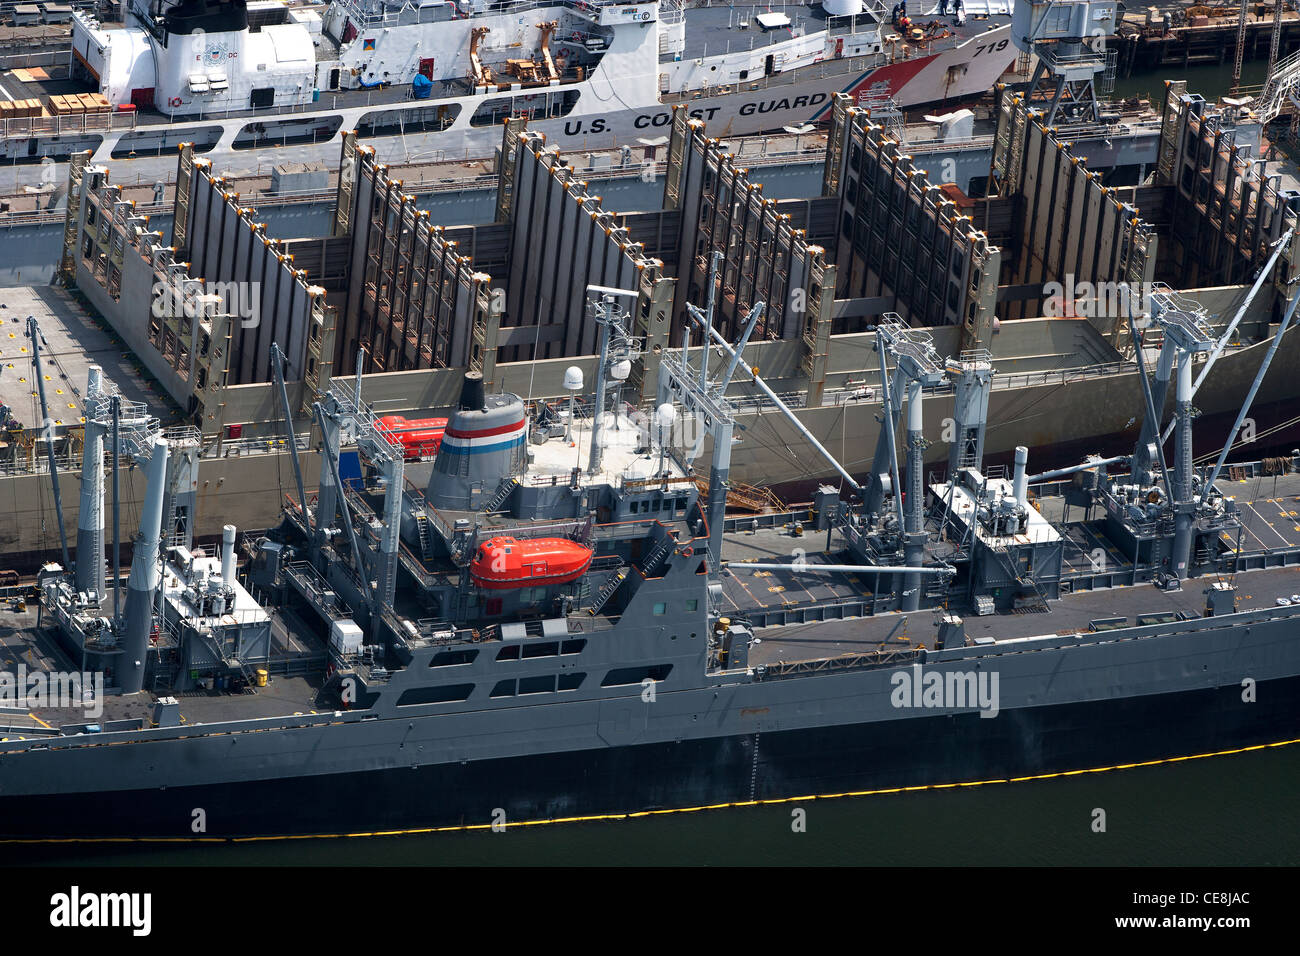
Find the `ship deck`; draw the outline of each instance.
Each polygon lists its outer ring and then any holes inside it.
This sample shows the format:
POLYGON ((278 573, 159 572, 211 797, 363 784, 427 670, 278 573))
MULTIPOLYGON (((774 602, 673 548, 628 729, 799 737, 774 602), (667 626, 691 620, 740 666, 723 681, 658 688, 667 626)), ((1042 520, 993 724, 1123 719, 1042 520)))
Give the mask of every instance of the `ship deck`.
MULTIPOLYGON (((823 8, 798 5, 785 6, 774 9, 765 4, 690 8, 685 10, 685 44, 680 59, 694 59, 731 52, 762 48, 792 39, 797 29, 803 34, 825 30, 827 17, 823 8), (786 13, 791 21, 791 26, 763 31, 755 18, 764 12, 786 13)), ((672 60, 676 57, 668 56, 661 59, 672 60)))
MULTIPOLYGON (((968 639, 992 638, 996 642, 1088 631, 1090 622, 1125 617, 1132 626, 1140 615, 1185 615, 1185 619, 1202 617, 1205 601, 1204 591, 1216 578, 1204 577, 1187 580, 1180 591, 1165 591, 1148 584, 1129 587, 1077 592, 1051 603, 1051 610, 963 617, 968 639)), ((921 647, 934 648, 938 615, 933 608, 910 612, 896 612, 872 616, 756 629, 755 635, 761 641, 750 650, 749 666, 820 660, 844 655, 921 647)), ((1289 597, 1300 591, 1300 571, 1294 568, 1275 568, 1238 574, 1238 610, 1262 609, 1274 605, 1278 597, 1289 597)))
MULTIPOLYGON (((363 107, 379 108, 416 102, 409 84, 389 84, 369 88, 332 91, 322 90, 318 101, 309 110, 302 107, 273 107, 258 109, 234 109, 180 116, 175 121, 155 107, 141 107, 136 110, 136 126, 168 125, 174 122, 193 123, 245 119, 266 122, 283 119, 306 121, 326 115, 335 110, 363 107)), ((48 101, 49 96, 96 92, 95 84, 70 78, 66 67, 46 67, 46 79, 22 80, 11 71, 0 74, 0 87, 16 99, 34 98, 48 101)), ((439 100, 470 95, 474 89, 467 79, 435 80, 430 96, 418 102, 435 106, 439 100)))
MULTIPOLYGON (((1300 547, 1300 474, 1283 474, 1217 482, 1227 494, 1236 498, 1241 518, 1240 550, 1245 554, 1300 547)), ((1097 571, 1103 559, 1108 569, 1121 570, 1129 568, 1131 563, 1114 543, 1106 537, 1103 520, 1083 521, 1083 514, 1076 508, 1068 512, 1070 523, 1062 529, 1065 542, 1063 573, 1091 573, 1097 571)), ((1039 509, 1051 520, 1059 524, 1064 513, 1062 498, 1052 497, 1038 500, 1039 509)), ((1228 549, 1239 547, 1236 535, 1224 533, 1221 540, 1228 549)))
MULTIPOLYGON (((739 4, 731 6, 696 7, 685 9, 685 46, 680 56, 668 55, 661 57, 661 62, 670 62, 676 59, 695 59, 727 53, 761 49, 803 35, 827 29, 827 15, 822 6, 754 4, 739 4), (788 14, 791 26, 764 30, 757 24, 757 15, 768 12, 788 14)), ((952 16, 939 17, 937 1, 926 0, 924 12, 911 12, 916 26, 924 26, 933 20, 939 20, 950 33, 950 37, 932 44, 929 53, 947 48, 1009 22, 1010 16, 979 16, 969 12, 964 26, 957 26, 952 16)), ((881 24, 882 38, 899 34, 887 21, 881 24)), ((859 16, 860 29, 867 29, 868 15, 859 16)))
MULTIPOLYGON (((319 711, 325 654, 316 627, 289 608, 270 609, 273 636, 271 660, 266 666, 272 672, 267 687, 236 694, 218 690, 194 690, 177 694, 182 722, 192 724, 306 714, 319 711)), ((0 673, 16 674, 21 664, 27 671, 72 672, 80 669, 57 639, 47 615, 39 627, 37 602, 29 601, 25 610, 16 610, 7 599, 0 607, 0 673)), ((152 716, 152 693, 105 697, 102 714, 92 717, 83 709, 46 707, 30 710, 10 706, 0 707, 0 735, 47 734, 60 726, 117 721, 140 721, 146 727, 152 716)))

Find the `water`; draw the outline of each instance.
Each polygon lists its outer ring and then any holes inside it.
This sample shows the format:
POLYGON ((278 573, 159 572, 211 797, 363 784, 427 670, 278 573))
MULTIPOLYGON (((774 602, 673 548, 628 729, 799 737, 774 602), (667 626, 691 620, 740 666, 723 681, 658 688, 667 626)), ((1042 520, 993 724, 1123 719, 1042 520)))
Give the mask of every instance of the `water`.
MULTIPOLYGON (((1117 100, 1135 96, 1148 98, 1157 109, 1164 99, 1164 81, 1186 79, 1188 93, 1198 93, 1211 102, 1222 96, 1231 94, 1232 63, 1223 65, 1207 64, 1190 66, 1184 69, 1172 65, 1152 70, 1139 71, 1135 69, 1132 76, 1117 78, 1112 98, 1117 100)), ((1244 62, 1241 83, 1242 88, 1256 90, 1264 84, 1267 72, 1267 59, 1244 62)))
POLYGON ((75 865, 533 865, 948 865, 1223 866, 1300 864, 1300 828, 1295 828, 1293 795, 1300 786, 1300 745, 1172 764, 1031 782, 808 802, 797 806, 805 811, 806 832, 792 829, 794 804, 730 809, 613 822, 581 823, 487 831, 372 838, 299 840, 200 846, 2 847, 4 859, 75 865), (1097 809, 1105 812, 1105 832, 1093 832, 1097 809))

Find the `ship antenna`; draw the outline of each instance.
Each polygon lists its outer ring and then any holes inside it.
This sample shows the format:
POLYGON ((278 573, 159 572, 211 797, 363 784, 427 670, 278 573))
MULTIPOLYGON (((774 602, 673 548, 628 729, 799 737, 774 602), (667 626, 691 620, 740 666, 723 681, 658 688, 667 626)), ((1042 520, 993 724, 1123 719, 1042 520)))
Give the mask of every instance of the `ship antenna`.
POLYGON ((530 370, 529 383, 525 405, 526 407, 531 406, 532 400, 532 393, 534 385, 535 370, 538 359, 538 352, 540 337, 540 332, 541 320, 539 315, 537 320, 532 355, 530 363, 530 370))

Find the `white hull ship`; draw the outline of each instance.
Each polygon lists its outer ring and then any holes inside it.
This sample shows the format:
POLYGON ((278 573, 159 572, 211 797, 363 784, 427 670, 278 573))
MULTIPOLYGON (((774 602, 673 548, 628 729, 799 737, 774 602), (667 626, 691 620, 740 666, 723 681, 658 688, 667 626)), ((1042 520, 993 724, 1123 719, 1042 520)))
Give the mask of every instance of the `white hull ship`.
POLYGON ((1010 39, 1010 0, 972 0, 955 16, 935 0, 912 3, 910 22, 843 0, 823 6, 682 8, 680 1, 590 3, 561 0, 504 4, 436 1, 395 5, 378 0, 335 0, 327 5, 292 5, 281 0, 156 0, 150 8, 132 0, 124 24, 75 15, 68 77, 25 83, 5 79, 22 96, 40 98, 71 90, 101 93, 109 111, 1 119, 0 160, 18 164, 20 179, 56 181, 47 167, 80 150, 91 150, 93 161, 126 160, 127 174, 163 179, 174 172, 176 144, 189 141, 221 167, 240 168, 253 150, 274 162, 335 161, 344 131, 356 130, 383 162, 395 164, 491 156, 506 117, 522 116, 561 150, 656 144, 680 103, 724 137, 776 131, 825 119, 834 92, 847 91, 863 104, 891 103, 901 108, 954 102, 989 91, 1013 66, 1018 52, 1010 39))

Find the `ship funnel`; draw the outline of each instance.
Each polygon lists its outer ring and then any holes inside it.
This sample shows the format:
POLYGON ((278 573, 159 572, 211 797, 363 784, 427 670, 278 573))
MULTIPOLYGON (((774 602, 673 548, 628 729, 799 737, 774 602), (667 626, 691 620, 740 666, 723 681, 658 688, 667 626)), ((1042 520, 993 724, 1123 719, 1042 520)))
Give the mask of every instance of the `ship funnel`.
POLYGON ((166 439, 160 436, 154 440, 152 457, 147 468, 147 486, 128 584, 125 613, 124 651, 118 673, 118 682, 123 694, 139 692, 143 686, 155 594, 160 580, 158 557, 162 522, 163 500, 166 485, 168 446, 166 439))
POLYGON ((100 393, 102 386, 102 372, 99 366, 91 365, 88 370, 88 381, 86 395, 88 410, 85 430, 75 564, 75 584, 79 592, 95 592, 98 596, 103 596, 106 573, 104 530, 104 427, 93 416, 93 399, 100 393))
POLYGON ((470 371, 466 373, 464 377, 459 405, 460 409, 470 411, 483 411, 485 407, 485 390, 481 372, 470 371))
POLYGON ((222 580, 225 585, 233 585, 235 581, 236 552, 235 551, 236 529, 234 525, 227 524, 223 528, 222 580))
POLYGON ((1028 449, 1024 446, 1016 446, 1014 456, 1013 495, 1017 501, 1023 504, 1027 502, 1027 471, 1028 449))
POLYGON ((460 404, 448 421, 425 495, 434 507, 455 510, 476 510, 487 504, 499 509, 510 498, 514 485, 512 479, 526 471, 527 417, 523 402, 514 393, 485 394, 482 374, 475 372, 465 374, 460 404))

